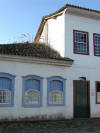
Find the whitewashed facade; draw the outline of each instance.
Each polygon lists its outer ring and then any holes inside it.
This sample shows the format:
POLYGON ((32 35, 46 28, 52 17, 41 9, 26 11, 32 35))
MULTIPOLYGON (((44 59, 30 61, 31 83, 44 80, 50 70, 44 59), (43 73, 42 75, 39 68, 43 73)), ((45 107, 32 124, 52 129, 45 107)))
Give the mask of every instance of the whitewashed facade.
POLYGON ((47 31, 48 32, 47 36, 47 40, 45 42, 45 38, 43 41, 43 36, 45 36, 45 34, 41 34, 39 41, 41 42, 41 41, 51 45, 51 47, 52 47, 58 51, 63 57, 67 57, 70 58, 74 60, 72 67, 68 68, 66 68, 65 73, 66 73, 67 83, 66 89, 68 89, 67 91, 70 96, 68 97, 70 97, 66 104, 70 103, 67 109, 67 107, 66 106, 66 111, 68 111, 69 109, 70 115, 69 115, 72 119, 73 117, 74 109, 73 103, 74 105, 73 92, 73 80, 80 80, 80 77, 85 77, 88 82, 89 80, 90 84, 90 93, 89 91, 90 97, 90 117, 100 117, 100 112, 99 95, 99 91, 97 95, 96 84, 97 80, 99 83, 100 79, 100 74, 99 70, 100 66, 100 59, 99 55, 95 55, 94 50, 94 41, 93 34, 96 33, 99 37, 100 35, 100 12, 94 10, 82 8, 70 5, 66 5, 61 11, 57 12, 46 18, 46 24, 48 24, 47 31), (73 52, 74 46, 74 38, 73 31, 75 30, 77 31, 88 32, 89 54, 88 52, 88 55, 81 54, 77 54, 73 52), (41 39, 42 37, 42 41, 41 39))
MULTIPOLYGON (((67 83, 67 77, 65 73, 65 71, 66 67, 70 67, 71 66, 71 62, 53 60, 47 59, 24 57, 13 56, 9 56, 1 55, 0 58, 0 74, 9 74, 15 77, 14 89, 14 102, 12 106, 0 106, 0 120, 18 120, 23 119, 28 120, 49 119, 68 118, 72 118, 72 112, 66 110, 66 107, 70 108, 70 103, 66 102, 68 101, 70 97, 68 93, 66 91, 68 91, 66 88, 65 92, 67 94, 65 97, 65 105, 63 106, 48 106, 47 101, 47 82, 48 78, 56 76, 56 77, 60 77, 64 78, 66 85, 65 83, 65 86, 69 84, 70 87, 70 83, 71 82, 67 83), (23 106, 22 102, 23 92, 23 77, 28 76, 30 75, 37 76, 41 77, 43 81, 42 86, 42 101, 41 106, 31 106, 27 107, 23 106)), ((70 91, 69 93, 71 93, 70 91)))
MULTIPOLYGON (((66 5, 64 8, 55 13, 50 15, 45 18, 40 26, 39 31, 36 36, 35 41, 40 42, 44 42, 59 52, 62 57, 66 57, 71 59, 75 62, 46 59, 40 59, 24 57, 13 56, 6 56, 0 55, 0 73, 4 73, 11 74, 14 78, 15 81, 14 86, 14 101, 13 106, 9 107, 0 107, 0 119, 10 119, 8 120, 17 119, 27 119, 27 118, 36 120, 41 119, 53 119, 64 118, 68 119, 70 118, 85 117, 86 113, 86 117, 94 118, 95 117, 100 117, 100 84, 99 86, 100 78, 100 70, 99 72, 100 64, 100 59, 99 55, 95 57, 94 50, 94 41, 93 36, 95 32, 98 37, 98 45, 99 45, 100 23, 100 11, 91 10, 83 8, 75 7, 77 6, 66 5), (31 75, 39 77, 42 79, 42 85, 41 106, 23 106, 23 78, 31 75), (48 101, 48 90, 50 85, 49 80, 55 78, 55 81, 62 80, 64 84, 63 86, 64 92, 64 103, 60 105, 59 103, 49 106, 48 101), (85 36, 86 39, 83 44, 84 45, 88 39, 87 43, 89 47, 86 54, 82 53, 77 53, 73 52, 74 48, 74 35, 74 30, 78 33, 86 33, 85 36), (77 92, 75 92, 75 82, 85 83, 89 83, 87 85, 87 91, 88 92, 84 92, 85 88, 83 86, 78 88, 76 84, 77 92), (79 99, 79 106, 81 104, 83 105, 78 107, 78 102, 77 98, 81 94, 76 93, 82 89, 83 89, 83 93, 86 93, 87 96, 79 99), (85 109, 85 113, 81 112, 85 109), (80 103, 81 99, 83 103, 80 103), (84 108, 84 102, 86 107, 84 108), (87 106, 86 102, 87 100, 87 106)), ((52 84, 50 88, 52 90, 52 84)), ((50 102, 53 103, 52 99, 50 102)), ((57 84, 54 87, 56 88, 57 84)), ((58 88, 60 88, 59 86, 58 84, 58 88)), ((84 96, 86 95, 81 95, 84 96)), ((53 96, 56 97, 58 96, 53 96)), ((59 102, 59 97, 58 100, 59 102)))

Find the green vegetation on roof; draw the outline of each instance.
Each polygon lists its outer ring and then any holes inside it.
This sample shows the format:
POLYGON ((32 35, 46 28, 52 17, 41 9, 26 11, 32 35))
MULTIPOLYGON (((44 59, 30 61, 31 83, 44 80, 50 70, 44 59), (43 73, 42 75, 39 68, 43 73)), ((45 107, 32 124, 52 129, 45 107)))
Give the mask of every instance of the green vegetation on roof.
POLYGON ((65 60, 72 61, 72 60, 68 58, 64 58, 60 56, 60 55, 57 51, 53 49, 49 46, 43 43, 32 43, 24 42, 26 43, 22 43, 6 44, 0 44, 0 54, 5 55, 10 55, 25 56, 34 57, 45 58, 54 59, 61 60, 65 60))

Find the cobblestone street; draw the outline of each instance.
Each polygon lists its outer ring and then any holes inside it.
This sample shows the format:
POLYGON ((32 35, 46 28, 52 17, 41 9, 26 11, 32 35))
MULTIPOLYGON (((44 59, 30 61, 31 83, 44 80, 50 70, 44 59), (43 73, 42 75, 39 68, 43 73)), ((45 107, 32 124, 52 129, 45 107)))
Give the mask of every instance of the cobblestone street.
POLYGON ((77 120, 72 120, 56 121, 46 121, 30 122, 18 122, 4 123, 0 123, 0 133, 100 133, 100 119, 75 119, 77 120))

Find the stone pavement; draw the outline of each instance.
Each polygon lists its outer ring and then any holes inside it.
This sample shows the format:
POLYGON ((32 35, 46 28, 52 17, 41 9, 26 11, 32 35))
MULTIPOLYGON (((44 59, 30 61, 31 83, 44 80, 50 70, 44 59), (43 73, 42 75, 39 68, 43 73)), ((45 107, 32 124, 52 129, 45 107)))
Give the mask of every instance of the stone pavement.
POLYGON ((45 121, 29 122, 14 122, 4 123, 0 123, 0 133, 100 133, 100 119, 75 119, 73 120, 67 120, 51 121, 45 121))

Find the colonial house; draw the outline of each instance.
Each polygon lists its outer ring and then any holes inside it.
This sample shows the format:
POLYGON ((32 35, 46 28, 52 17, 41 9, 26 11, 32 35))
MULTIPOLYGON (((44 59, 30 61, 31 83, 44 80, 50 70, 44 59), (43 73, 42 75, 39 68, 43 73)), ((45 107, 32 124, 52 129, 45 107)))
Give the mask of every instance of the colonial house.
POLYGON ((53 119, 64 118, 65 105, 66 101, 65 102, 66 97, 65 93, 66 89, 66 80, 65 69, 71 66, 73 62, 74 61, 69 58, 65 58, 61 57, 59 53, 52 49, 48 46, 44 44, 30 43, 24 43, 20 44, 8 44, 0 45, 0 121, 15 120, 24 120, 53 119))
POLYGON ((0 45, 0 120, 5 119, 3 120, 26 119, 26 120, 33 119, 37 120, 40 119, 57 119, 66 118, 64 119, 73 118, 89 118, 100 117, 100 71, 99 73, 100 65, 100 11, 69 5, 67 4, 56 12, 44 17, 43 18, 35 38, 34 43, 12 44, 0 45))
MULTIPOLYGON (((65 89, 65 102, 63 106, 59 106, 59 107, 64 109, 62 112, 65 117, 67 118, 96 117, 100 117, 100 11, 96 11, 96 10, 79 7, 67 4, 56 12, 44 17, 43 18, 35 38, 35 42, 43 42, 50 46, 54 49, 58 51, 62 57, 70 58, 74 61, 72 65, 72 66, 64 68, 64 75, 57 75, 59 76, 65 79, 66 79, 65 84, 66 84, 65 89)), ((59 111, 57 110, 59 110, 58 106, 53 106, 53 110, 59 111)), ((56 98, 59 97, 58 95, 56 98)))

